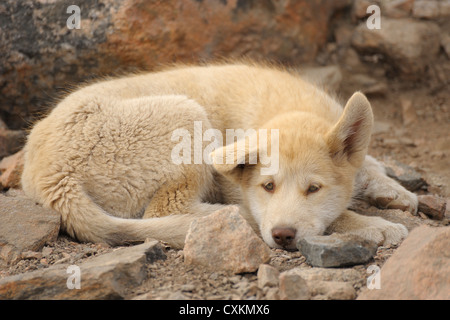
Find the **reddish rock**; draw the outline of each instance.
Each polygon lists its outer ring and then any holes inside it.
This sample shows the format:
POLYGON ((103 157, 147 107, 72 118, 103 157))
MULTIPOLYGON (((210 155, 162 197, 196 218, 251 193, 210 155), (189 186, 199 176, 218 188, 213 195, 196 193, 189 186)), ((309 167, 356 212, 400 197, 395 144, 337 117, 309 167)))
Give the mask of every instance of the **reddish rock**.
POLYGON ((77 0, 81 15, 80 29, 67 29, 66 22, 70 15, 65 12, 69 4, 64 1, 52 1, 32 0, 27 1, 5 0, 0 4, 0 19, 4 36, 0 42, 0 68, 0 111, 6 115, 4 119, 12 129, 25 125, 24 120, 33 120, 29 114, 46 110, 50 99, 62 92, 61 87, 97 76, 144 69, 151 69, 162 64, 177 62, 189 63, 224 57, 240 57, 244 55, 254 58, 275 59, 293 63, 312 61, 320 48, 326 43, 330 18, 336 10, 349 4, 351 0, 325 1, 308 0, 288 1, 250 1, 232 0, 226 1, 204 0, 149 1, 145 0, 106 0, 95 2, 88 0, 77 0))
POLYGON ((450 227, 433 228, 426 226, 422 226, 413 230, 402 244, 383 266, 380 271, 381 283, 381 289, 366 289, 359 295, 358 299, 365 300, 423 300, 450 299, 450 257, 449 253, 450 243, 450 227))
POLYGON ((426 215, 432 219, 438 220, 442 220, 445 215, 447 203, 446 199, 441 198, 430 195, 419 195, 418 197, 419 205, 418 210, 426 215))
POLYGON ((224 270, 231 271, 235 273, 252 272, 256 271, 260 265, 269 261, 271 252, 269 248, 260 237, 258 237, 246 220, 239 213, 239 208, 236 206, 229 206, 192 222, 187 234, 184 249, 184 260, 186 264, 193 265, 202 265, 213 270, 224 270))
POLYGON ((0 162, 0 186, 6 189, 9 188, 16 188, 20 186, 20 182, 21 176, 23 170, 24 162, 23 155, 23 151, 20 151, 15 154, 11 156, 3 158, 0 162))

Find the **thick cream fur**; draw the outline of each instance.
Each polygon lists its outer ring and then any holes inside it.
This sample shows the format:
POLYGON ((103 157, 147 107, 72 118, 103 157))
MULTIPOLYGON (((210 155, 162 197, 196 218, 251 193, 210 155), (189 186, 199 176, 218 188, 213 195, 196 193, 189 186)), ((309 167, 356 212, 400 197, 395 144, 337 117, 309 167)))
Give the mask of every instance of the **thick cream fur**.
POLYGON ((352 197, 356 192, 374 199, 385 196, 391 186, 396 191, 391 203, 410 204, 411 211, 417 210, 417 198, 380 172, 375 159, 366 157, 373 119, 370 104, 362 93, 355 93, 344 109, 337 101, 318 88, 295 75, 278 68, 243 63, 201 66, 178 66, 159 72, 136 75, 98 82, 81 88, 65 98, 42 120, 33 127, 25 147, 25 165, 21 183, 27 195, 60 213, 63 230, 81 241, 106 242, 114 245, 149 237, 165 241, 175 247, 182 247, 190 222, 232 203, 240 205, 242 213, 270 246, 277 247, 271 236, 271 229, 278 227, 291 227, 297 229, 296 238, 327 232, 354 232, 380 243, 398 242, 408 233, 404 227, 379 218, 363 217, 347 210, 352 197), (211 128, 221 130, 225 138, 225 129, 279 129, 279 172, 272 176, 260 175, 261 164, 246 166, 195 164, 174 164, 170 152, 177 143, 170 139, 175 129, 186 129, 193 137, 194 121, 201 121, 203 131, 211 128), (270 194, 260 186, 271 179, 276 183, 276 190, 270 194), (312 195, 306 192, 311 183, 320 184, 321 189, 312 195))

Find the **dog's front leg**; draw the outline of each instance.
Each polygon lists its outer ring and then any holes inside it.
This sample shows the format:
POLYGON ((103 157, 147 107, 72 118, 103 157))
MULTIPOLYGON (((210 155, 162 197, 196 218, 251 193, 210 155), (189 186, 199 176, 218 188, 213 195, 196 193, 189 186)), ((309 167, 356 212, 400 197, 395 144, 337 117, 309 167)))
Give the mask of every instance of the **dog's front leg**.
POLYGON ((362 167, 358 172, 355 179, 354 197, 359 198, 363 198, 367 200, 372 204, 380 208, 399 209, 416 214, 418 207, 418 200, 415 194, 407 190, 396 181, 387 176, 384 168, 377 160, 370 156, 366 156, 365 160, 362 167))
POLYGON ((326 233, 330 234, 333 233, 340 233, 353 234, 361 237, 367 240, 373 241, 380 245, 385 245, 399 243, 408 235, 408 230, 401 224, 393 223, 379 217, 366 216, 360 215, 350 210, 346 210, 329 226, 326 233))

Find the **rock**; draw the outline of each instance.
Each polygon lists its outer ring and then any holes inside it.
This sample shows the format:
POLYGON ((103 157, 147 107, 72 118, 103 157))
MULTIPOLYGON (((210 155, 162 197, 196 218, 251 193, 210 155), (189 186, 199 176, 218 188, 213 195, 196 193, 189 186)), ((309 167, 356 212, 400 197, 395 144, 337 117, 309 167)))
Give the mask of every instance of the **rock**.
POLYGON ((411 167, 407 165, 397 161, 393 160, 385 160, 383 162, 388 176, 398 181, 405 188, 410 191, 415 191, 419 189, 428 185, 427 183, 418 172, 411 167))
POLYGON ((0 299, 118 299, 125 298, 125 289, 141 284, 147 275, 146 265, 157 259, 164 259, 165 255, 159 242, 155 241, 131 247, 122 248, 107 254, 96 257, 77 266, 59 265, 40 270, 4 278, 0 280, 0 299), (76 271, 70 270, 78 270, 80 288, 68 288, 72 283, 73 287, 77 283, 70 278, 76 275, 76 271))
POLYGON ((348 282, 355 283, 361 280, 360 275, 355 269, 347 268, 340 269, 322 268, 301 268, 297 267, 285 272, 297 274, 308 282, 313 281, 329 281, 348 282))
POLYGON ((334 234, 330 236, 311 236, 298 240, 297 247, 306 258, 307 263, 315 267, 339 267, 365 263, 371 259, 376 253, 378 247, 375 242, 368 241, 354 235, 334 234))
POLYGON ((259 288, 270 287, 277 287, 279 282, 279 271, 275 268, 267 264, 263 264, 259 266, 257 274, 258 284, 259 288))
POLYGON ((362 65, 360 58, 357 52, 351 47, 347 47, 343 56, 342 62, 346 69, 352 71, 356 70, 361 69, 362 65))
POLYGON ((0 162, 0 186, 6 189, 12 188, 16 188, 20 187, 20 182, 24 164, 24 160, 23 155, 24 157, 23 149, 13 155, 3 158, 0 162))
POLYGON ((413 105, 412 100, 402 97, 400 100, 400 102, 402 110, 402 115, 403 123, 406 127, 417 122, 417 115, 415 109, 413 105))
POLYGON ((300 73, 305 79, 309 81, 330 91, 335 92, 338 90, 342 80, 342 73, 339 66, 327 66, 323 67, 311 67, 302 69, 300 73))
POLYGON ((11 130, 4 128, 0 128, 0 159, 4 157, 8 156, 19 151, 23 146, 25 142, 26 135, 25 131, 19 130, 11 130))
POLYGON ((439 2, 441 1, 431 0, 415 0, 413 5, 412 12, 413 17, 418 18, 435 19, 439 17, 440 15, 440 7, 439 2))
POLYGON ((309 288, 314 299, 341 300, 352 300, 356 298, 356 291, 352 285, 348 282, 334 281, 311 281, 307 283, 309 288))
POLYGON ((383 9, 382 11, 385 16, 392 18, 401 18, 408 17, 411 13, 414 4, 414 0, 392 0, 394 1, 389 1, 384 3, 383 9))
POLYGON ((393 66, 404 78, 417 78, 425 72, 426 68, 437 56, 439 52, 440 42, 440 28, 435 24, 431 22, 413 20, 408 18, 402 19, 392 19, 383 17, 381 29, 368 29, 365 23, 361 23, 355 30, 352 37, 352 44, 355 49, 361 53, 381 54, 385 57, 387 62, 393 66))
POLYGON ((373 4, 373 1, 367 0, 354 0, 351 13, 354 20, 359 19, 365 18, 368 15, 367 10, 368 7, 373 4))
POLYGON ((21 253, 21 258, 24 259, 42 259, 43 256, 41 252, 29 251, 25 251, 21 253))
POLYGON ((374 122, 374 127, 373 125, 372 135, 382 134, 383 133, 387 133, 391 132, 392 128, 393 128, 391 124, 387 122, 375 121, 374 122))
POLYGON ((355 90, 361 91, 367 95, 384 95, 387 93, 388 89, 387 85, 384 81, 380 81, 370 76, 363 74, 355 74, 350 77, 349 81, 355 85, 355 90))
POLYGON ((292 273, 286 272, 282 272, 279 277, 279 296, 281 300, 309 300, 311 296, 310 291, 306 282, 300 275, 292 273))
POLYGON ((441 45, 445 52, 448 58, 450 59, 450 34, 442 34, 441 37, 441 45))
POLYGON ((419 203, 418 210, 426 215, 432 219, 437 220, 443 220, 446 210, 447 203, 446 199, 441 198, 430 195, 419 195, 418 198, 419 203))
POLYGON ((450 243, 450 227, 446 227, 434 228, 426 226, 422 226, 413 230, 401 245, 383 266, 380 271, 381 283, 381 288, 369 290, 366 287, 356 299, 365 300, 450 300, 450 257, 449 253, 450 243))
POLYGON ((363 281, 359 272, 354 269, 337 269, 315 268, 308 269, 299 267, 284 272, 284 274, 291 275, 297 275, 306 282, 310 292, 312 300, 321 300, 325 299, 330 300, 348 300, 356 298, 356 291, 354 286, 362 286, 363 281))
POLYGON ((0 112, 11 128, 24 127, 33 113, 43 111, 50 98, 61 93, 60 84, 81 82, 95 75, 101 76, 139 70, 148 70, 157 66, 177 62, 189 63, 208 60, 218 57, 238 57, 247 56, 255 58, 275 59, 292 63, 312 61, 320 48, 326 44, 330 19, 335 11, 348 5, 349 0, 328 1, 302 0, 285 2, 273 1, 209 1, 187 0, 161 1, 156 5, 153 1, 135 0, 105 0, 93 3, 88 0, 80 0, 76 2, 81 12, 80 29, 68 29, 66 23, 71 14, 66 13, 68 6, 72 4, 65 1, 30 0, 26 1, 5 0, 0 3, 0 26, 3 36, 0 45, 0 112))
POLYGON ((46 209, 29 199, 20 197, 8 197, 0 194, 0 258, 9 263, 13 262, 20 257, 20 253, 24 251, 40 251, 45 244, 55 241, 59 232, 60 224, 60 217, 58 213, 50 209, 46 209))
POLYGON ((229 206, 192 222, 186 237, 184 251, 184 259, 185 263, 194 265, 199 264, 210 268, 214 270, 227 270, 235 273, 252 272, 256 271, 260 265, 269 261, 271 252, 269 248, 260 237, 258 237, 246 220, 239 213, 239 208, 236 206, 229 206))
POLYGON ((263 290, 264 293, 265 291, 265 298, 268 300, 280 300, 279 291, 279 289, 277 288, 269 287, 265 287, 263 290))
POLYGON ((8 129, 8 128, 4 121, 0 118, 0 130, 4 130, 8 129))

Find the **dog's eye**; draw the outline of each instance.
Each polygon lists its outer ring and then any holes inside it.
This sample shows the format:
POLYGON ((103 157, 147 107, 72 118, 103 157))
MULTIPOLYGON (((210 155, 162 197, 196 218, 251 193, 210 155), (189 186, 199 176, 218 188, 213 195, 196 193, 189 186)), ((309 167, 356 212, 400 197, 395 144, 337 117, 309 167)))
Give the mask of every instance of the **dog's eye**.
POLYGON ((310 185, 307 192, 309 193, 307 194, 314 193, 320 190, 321 187, 319 185, 313 184, 311 185, 310 185))
POLYGON ((263 188, 268 192, 273 192, 275 188, 275 184, 273 182, 270 182, 263 184, 263 188))

